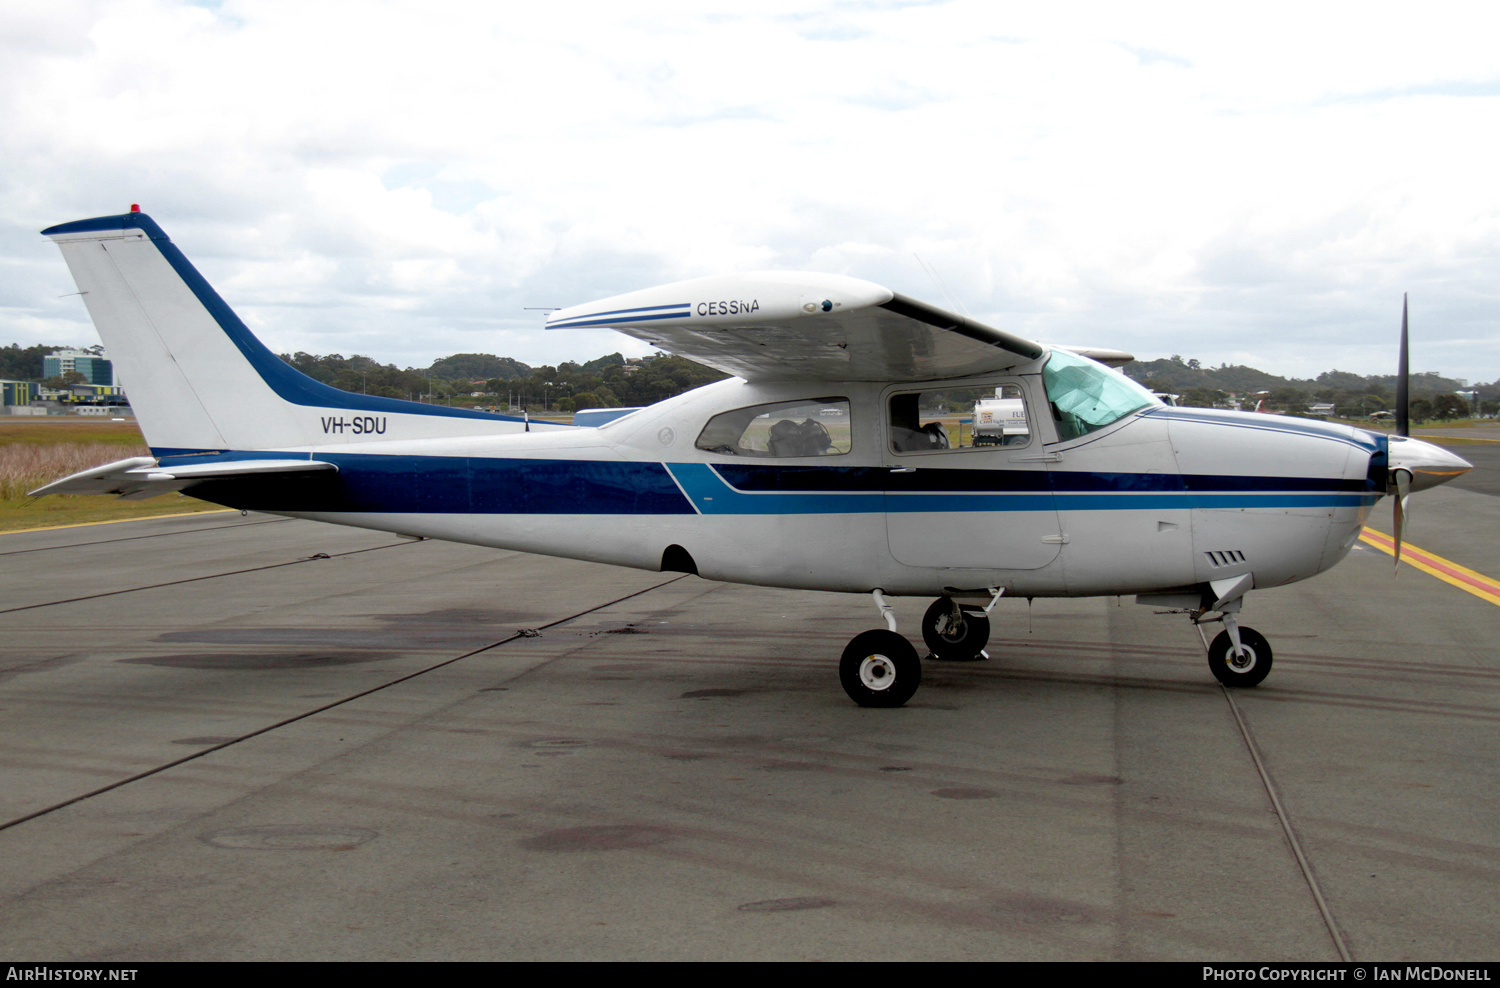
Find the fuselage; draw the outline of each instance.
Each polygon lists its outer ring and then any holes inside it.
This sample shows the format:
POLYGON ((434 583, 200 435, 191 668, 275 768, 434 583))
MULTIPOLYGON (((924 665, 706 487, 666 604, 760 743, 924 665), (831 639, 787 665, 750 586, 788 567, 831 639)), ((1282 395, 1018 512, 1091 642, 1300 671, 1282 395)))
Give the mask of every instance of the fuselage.
POLYGON ((192 455, 193 463, 220 457, 309 456, 338 465, 338 473, 292 486, 275 481, 204 484, 191 493, 232 506, 408 534, 649 569, 690 569, 709 579, 792 588, 913 595, 983 596, 999 588, 1020 596, 1076 596, 1162 592, 1251 573, 1258 588, 1303 580, 1337 563, 1353 545, 1367 512, 1384 491, 1385 438, 1348 427, 1283 417, 1166 407, 1147 396, 1139 407, 1081 435, 1066 425, 1042 374, 1045 358, 1004 374, 922 384, 722 381, 633 413, 599 428, 412 439, 386 434, 350 436, 348 442, 192 455), (975 393, 1023 397, 1029 431, 998 444, 966 443, 965 396, 975 393), (832 447, 815 452, 746 439, 738 446, 720 440, 725 423, 766 434, 786 423, 836 436, 832 447), (940 448, 915 448, 902 439, 897 409, 908 406, 958 436, 940 448))

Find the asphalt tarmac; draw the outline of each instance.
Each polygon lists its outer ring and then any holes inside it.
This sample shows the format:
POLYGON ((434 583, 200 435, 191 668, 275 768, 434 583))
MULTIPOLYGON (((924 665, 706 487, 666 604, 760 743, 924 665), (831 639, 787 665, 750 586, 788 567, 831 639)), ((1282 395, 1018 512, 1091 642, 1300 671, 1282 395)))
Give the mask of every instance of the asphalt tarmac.
MULTIPOLYGON (((1242 618, 1276 649, 1275 669, 1262 687, 1229 695, 1210 677, 1196 633, 1182 618, 1114 599, 1000 603, 987 663, 927 664, 923 688, 904 710, 860 710, 838 688, 836 658, 850 636, 881 624, 868 598, 743 587, 251 515, 219 514, 0 536, 0 955, 31 960, 366 959, 1102 959, 1493 960, 1500 956, 1500 711, 1500 607, 1361 545, 1336 570, 1298 586, 1253 593, 1242 618)), ((1500 498, 1451 486, 1417 497, 1409 541, 1478 572, 1500 576, 1500 498)), ((900 599, 901 630, 913 636, 927 600, 900 599)), ((1388 501, 1371 520, 1389 526, 1388 501)))
POLYGON ((1445 446, 1456 455, 1460 456, 1472 464, 1473 468, 1450 483, 1459 489, 1500 496, 1500 440, 1493 440, 1489 443, 1444 444, 1439 437, 1435 437, 1432 441, 1445 446))

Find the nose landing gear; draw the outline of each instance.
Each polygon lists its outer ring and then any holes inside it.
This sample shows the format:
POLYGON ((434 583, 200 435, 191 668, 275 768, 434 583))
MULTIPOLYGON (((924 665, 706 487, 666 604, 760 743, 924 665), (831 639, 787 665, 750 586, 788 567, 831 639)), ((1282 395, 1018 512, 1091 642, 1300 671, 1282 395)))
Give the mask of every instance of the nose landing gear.
POLYGON ((1236 655, 1228 631, 1221 632, 1214 640, 1210 648, 1208 660, 1212 673, 1221 684, 1230 687, 1250 687, 1259 684, 1268 675, 1272 662, 1271 648, 1265 638, 1252 629, 1240 628, 1241 649, 1236 655))
POLYGON ((1256 686, 1266 678, 1272 667, 1272 651, 1267 640, 1255 630, 1238 625, 1237 615, 1242 601, 1236 600, 1221 603, 1221 620, 1225 627, 1209 645, 1202 629, 1202 622, 1195 616, 1194 623, 1205 642, 1210 670, 1218 682, 1227 687, 1239 688, 1256 686))
POLYGON ((1137 595, 1137 602, 1143 604, 1165 604, 1169 610, 1156 612, 1186 614, 1203 642, 1210 669, 1216 680, 1225 687, 1242 688, 1257 686, 1269 675, 1272 665, 1272 649, 1264 636, 1238 622, 1244 595, 1254 584, 1249 574, 1205 585, 1201 591, 1137 595), (1204 630, 1204 625, 1221 622, 1224 629, 1210 642, 1204 630))

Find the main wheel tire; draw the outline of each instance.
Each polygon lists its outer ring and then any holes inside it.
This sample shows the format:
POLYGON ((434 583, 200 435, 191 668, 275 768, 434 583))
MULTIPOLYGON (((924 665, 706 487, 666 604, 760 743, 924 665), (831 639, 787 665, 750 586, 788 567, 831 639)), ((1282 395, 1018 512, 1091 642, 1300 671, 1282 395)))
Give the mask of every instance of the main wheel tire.
POLYGON ((899 707, 906 703, 919 688, 921 677, 921 663, 914 648, 903 636, 887 630, 879 629, 864 632, 856 636, 844 650, 840 664, 840 681, 847 695, 862 707, 899 707))
POLYGON ((962 620, 956 627, 952 626, 952 604, 948 598, 939 598, 927 609, 922 622, 923 641, 936 659, 952 661, 971 661, 979 659, 990 635, 990 627, 987 615, 980 609, 960 608, 962 620))
POLYGON ((1241 627, 1238 632, 1244 652, 1238 659, 1230 656, 1233 646, 1228 630, 1220 632, 1210 646, 1208 662, 1213 675, 1224 686, 1237 688, 1255 686, 1262 682, 1270 672, 1272 664, 1272 651, 1266 639, 1253 629, 1241 627))

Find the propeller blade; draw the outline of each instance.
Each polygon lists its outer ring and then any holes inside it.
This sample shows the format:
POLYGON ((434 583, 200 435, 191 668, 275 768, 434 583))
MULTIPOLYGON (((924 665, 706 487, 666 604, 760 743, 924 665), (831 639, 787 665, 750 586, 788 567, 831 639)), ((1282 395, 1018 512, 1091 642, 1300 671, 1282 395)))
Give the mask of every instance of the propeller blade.
POLYGON ((1399 567, 1403 542, 1404 498, 1397 497, 1393 499, 1394 556, 1394 568, 1399 574, 1399 567))
POLYGON ((1403 296, 1403 313, 1396 387, 1396 434, 1405 438, 1410 435, 1408 411, 1409 405, 1408 385, 1409 373, 1408 322, 1408 305, 1406 292, 1403 296))
MULTIPOLYGON (((1396 435, 1405 438, 1410 436, 1409 415, 1409 345, 1408 322, 1408 294, 1403 292, 1403 311, 1396 386, 1396 435)), ((1412 473, 1404 469, 1394 469, 1390 476, 1395 495, 1393 499, 1394 569, 1398 574, 1412 478, 1412 473)))
POLYGON ((1395 495, 1393 499, 1394 563, 1398 573, 1403 539, 1403 530, 1408 516, 1412 474, 1403 468, 1392 472, 1391 477, 1395 495))

